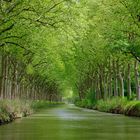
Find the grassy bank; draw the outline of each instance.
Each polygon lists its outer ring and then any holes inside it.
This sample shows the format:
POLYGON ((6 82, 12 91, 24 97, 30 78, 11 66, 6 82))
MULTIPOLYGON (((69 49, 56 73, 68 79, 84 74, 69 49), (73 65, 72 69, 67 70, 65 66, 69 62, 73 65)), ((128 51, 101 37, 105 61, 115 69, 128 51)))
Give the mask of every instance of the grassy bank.
POLYGON ((62 104, 63 103, 53 102, 46 101, 42 101, 36 100, 38 101, 33 101, 17 100, 1 100, 0 103, 0 125, 3 124, 8 123, 18 118, 25 117, 31 114, 38 109, 44 108, 54 105, 58 104, 62 104))
POLYGON ((119 114, 123 114, 129 116, 133 116, 140 117, 140 101, 130 101, 125 98, 124 99, 120 98, 111 98, 113 99, 102 100, 91 102, 90 100, 86 99, 85 99, 81 101, 76 101, 76 103, 75 104, 80 107, 92 109, 98 110, 104 112, 114 113, 119 114))
POLYGON ((10 122, 16 119, 17 118, 25 117, 26 116, 30 115, 33 111, 33 109, 31 107, 31 102, 29 101, 12 100, 1 100, 0 103, 0 124, 2 124, 10 122))

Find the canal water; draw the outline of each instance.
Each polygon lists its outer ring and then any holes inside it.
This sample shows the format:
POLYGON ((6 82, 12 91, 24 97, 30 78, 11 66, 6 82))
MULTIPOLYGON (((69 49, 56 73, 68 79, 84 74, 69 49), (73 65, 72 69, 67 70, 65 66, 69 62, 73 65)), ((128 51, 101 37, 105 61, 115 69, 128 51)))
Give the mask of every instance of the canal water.
POLYGON ((122 115, 117 115, 84 109, 79 108, 74 106, 75 105, 59 105, 61 106, 57 106, 46 109, 41 110, 36 113, 30 117, 19 119, 9 124, 4 125, 0 126, 0 140, 140 140, 140 118, 136 118, 126 117, 122 115))

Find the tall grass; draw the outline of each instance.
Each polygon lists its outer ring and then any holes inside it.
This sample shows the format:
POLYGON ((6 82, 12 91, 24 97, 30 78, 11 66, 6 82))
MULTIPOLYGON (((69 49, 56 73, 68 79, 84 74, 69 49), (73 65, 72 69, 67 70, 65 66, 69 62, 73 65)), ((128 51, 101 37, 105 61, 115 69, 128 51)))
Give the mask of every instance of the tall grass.
POLYGON ((32 113, 33 111, 33 109, 31 107, 31 102, 29 101, 25 101, 16 99, 14 100, 1 100, 0 103, 0 124, 2 123, 11 121, 20 116, 26 116, 32 113))
POLYGON ((120 114, 124 112, 124 109, 128 102, 129 101, 125 98, 115 97, 115 98, 104 100, 99 100, 97 103, 95 108, 100 111, 108 112, 115 113, 120 113, 120 114))
POLYGON ((12 121, 17 118, 22 117, 28 116, 29 115, 33 113, 33 111, 36 111, 37 109, 46 108, 53 105, 60 104, 64 104, 60 102, 51 102, 44 100, 28 101, 30 100, 21 100, 17 99, 13 100, 3 99, 5 100, 0 100, 0 124, 6 123, 12 121))
POLYGON ((124 114, 128 116, 135 116, 140 117, 140 101, 130 101, 126 99, 128 98, 115 97, 114 98, 103 100, 98 100, 97 102, 95 101, 91 103, 91 101, 87 99, 82 100, 75 103, 76 105, 81 107, 95 109, 103 112, 107 112, 119 114, 124 114))

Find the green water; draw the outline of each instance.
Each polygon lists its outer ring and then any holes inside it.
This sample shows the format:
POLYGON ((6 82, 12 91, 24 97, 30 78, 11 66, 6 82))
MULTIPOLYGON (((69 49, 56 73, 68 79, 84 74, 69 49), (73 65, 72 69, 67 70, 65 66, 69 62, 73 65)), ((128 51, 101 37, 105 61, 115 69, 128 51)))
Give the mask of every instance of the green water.
POLYGON ((93 111, 85 109, 81 109, 76 107, 72 105, 61 105, 63 106, 52 107, 48 109, 41 110, 37 113, 33 115, 30 117, 19 119, 15 121, 12 123, 6 125, 0 126, 0 140, 140 140, 140 119, 138 118, 133 118, 127 117, 120 115, 115 115, 93 111))

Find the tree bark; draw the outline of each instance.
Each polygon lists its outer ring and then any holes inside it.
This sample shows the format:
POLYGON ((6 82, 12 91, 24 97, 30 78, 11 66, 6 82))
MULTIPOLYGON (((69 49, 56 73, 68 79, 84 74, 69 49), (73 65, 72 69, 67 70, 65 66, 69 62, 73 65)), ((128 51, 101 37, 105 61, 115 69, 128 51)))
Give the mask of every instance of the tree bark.
POLYGON ((117 72, 116 63, 114 59, 113 63, 113 67, 114 75, 114 96, 118 96, 118 85, 117 72))
POLYGON ((111 97, 113 93, 112 88, 112 70, 111 61, 109 61, 109 77, 108 82, 109 86, 108 84, 109 91, 108 89, 109 93, 108 92, 109 96, 110 97, 111 97))
POLYGON ((120 87, 119 90, 119 95, 122 97, 124 97, 124 82, 121 70, 120 71, 120 66, 118 61, 117 64, 117 69, 119 82, 120 87))
POLYGON ((135 62, 134 68, 135 66, 134 71, 135 69, 135 76, 136 90, 137 100, 140 100, 140 83, 139 78, 138 65, 139 64, 137 60, 135 62))
POLYGON ((129 99, 130 99, 132 95, 131 94, 131 75, 130 77, 131 67, 129 62, 128 64, 128 69, 127 82, 127 90, 128 94, 127 95, 129 99))

